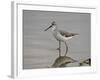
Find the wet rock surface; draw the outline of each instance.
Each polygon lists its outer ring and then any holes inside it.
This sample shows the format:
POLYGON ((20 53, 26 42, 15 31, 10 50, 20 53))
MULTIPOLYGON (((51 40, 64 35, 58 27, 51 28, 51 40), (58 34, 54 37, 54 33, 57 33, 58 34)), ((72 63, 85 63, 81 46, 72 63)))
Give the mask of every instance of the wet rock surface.
POLYGON ((66 56, 61 56, 57 58, 56 58, 52 66, 52 67, 56 67, 54 68, 59 67, 66 67, 66 63, 67 64, 76 62, 78 62, 70 57, 66 56))

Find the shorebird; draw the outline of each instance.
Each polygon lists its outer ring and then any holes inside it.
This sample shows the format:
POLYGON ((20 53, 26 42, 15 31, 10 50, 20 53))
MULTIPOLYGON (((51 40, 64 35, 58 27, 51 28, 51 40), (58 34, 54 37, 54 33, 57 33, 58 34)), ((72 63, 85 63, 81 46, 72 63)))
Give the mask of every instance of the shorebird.
POLYGON ((55 37, 58 42, 59 40, 59 49, 58 47, 59 52, 59 56, 61 56, 61 42, 64 42, 66 47, 65 57, 68 51, 68 49, 67 42, 65 42, 73 37, 74 36, 79 34, 75 33, 70 33, 62 30, 58 30, 58 28, 55 21, 53 21, 49 27, 44 30, 45 31, 46 31, 51 28, 52 28, 52 32, 54 37, 55 37))

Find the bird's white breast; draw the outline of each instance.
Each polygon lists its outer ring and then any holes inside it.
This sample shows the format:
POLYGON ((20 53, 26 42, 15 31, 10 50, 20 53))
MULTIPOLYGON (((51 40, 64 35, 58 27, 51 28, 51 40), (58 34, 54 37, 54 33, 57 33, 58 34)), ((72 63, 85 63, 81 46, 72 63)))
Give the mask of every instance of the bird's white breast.
POLYGON ((72 38, 73 37, 66 37, 60 34, 59 32, 55 30, 55 32, 53 29, 53 35, 56 39, 64 42, 72 38))

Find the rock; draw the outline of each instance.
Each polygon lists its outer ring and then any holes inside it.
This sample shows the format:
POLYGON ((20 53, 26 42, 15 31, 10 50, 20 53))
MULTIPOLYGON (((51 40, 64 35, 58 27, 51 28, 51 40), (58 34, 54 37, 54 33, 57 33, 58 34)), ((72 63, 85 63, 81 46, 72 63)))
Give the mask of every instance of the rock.
POLYGON ((66 65, 67 64, 76 62, 78 62, 70 57, 66 56, 61 56, 57 58, 52 66, 52 67, 56 67, 54 68, 59 67, 65 67, 66 65))
POLYGON ((91 58, 89 58, 85 60, 80 63, 80 66, 88 65, 91 66, 91 58))

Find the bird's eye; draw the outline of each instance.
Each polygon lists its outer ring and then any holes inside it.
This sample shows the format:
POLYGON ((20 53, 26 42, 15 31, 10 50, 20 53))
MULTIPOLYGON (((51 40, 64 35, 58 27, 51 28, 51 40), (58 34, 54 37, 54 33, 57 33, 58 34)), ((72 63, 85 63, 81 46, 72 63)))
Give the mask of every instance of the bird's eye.
POLYGON ((73 33, 72 36, 74 36, 73 33))

